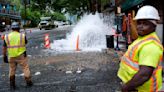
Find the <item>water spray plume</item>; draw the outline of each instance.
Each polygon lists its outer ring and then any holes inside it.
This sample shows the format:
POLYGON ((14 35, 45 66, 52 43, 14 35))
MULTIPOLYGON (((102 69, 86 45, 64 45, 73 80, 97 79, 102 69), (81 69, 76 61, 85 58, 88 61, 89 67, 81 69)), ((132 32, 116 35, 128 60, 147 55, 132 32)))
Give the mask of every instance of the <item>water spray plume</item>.
POLYGON ((113 25, 110 21, 114 19, 114 18, 109 17, 109 15, 108 14, 108 19, 109 21, 107 21, 104 22, 104 19, 105 17, 98 13, 94 14, 96 15, 91 14, 87 15, 84 15, 78 23, 76 24, 71 33, 66 36, 66 39, 56 40, 54 40, 54 43, 50 44, 53 46, 51 46, 52 48, 50 49, 54 49, 56 51, 71 51, 75 51, 75 47, 77 51, 78 51, 80 46, 80 51, 101 51, 102 49, 107 48, 106 45, 106 35, 113 35, 112 29, 113 25), (78 44, 75 45, 76 42, 77 44, 77 38, 79 34, 80 36, 80 40, 78 37, 78 44))

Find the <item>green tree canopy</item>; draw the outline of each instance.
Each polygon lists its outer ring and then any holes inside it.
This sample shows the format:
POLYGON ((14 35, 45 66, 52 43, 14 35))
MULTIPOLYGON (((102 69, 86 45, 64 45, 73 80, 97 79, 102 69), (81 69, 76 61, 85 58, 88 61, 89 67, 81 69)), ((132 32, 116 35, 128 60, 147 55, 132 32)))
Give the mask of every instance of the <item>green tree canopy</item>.
MULTIPOLYGON (((40 17, 43 16, 51 16, 53 19, 58 20, 62 20, 62 21, 66 20, 64 13, 69 13, 73 15, 76 14, 80 16, 81 15, 84 13, 89 12, 93 12, 97 7, 94 6, 99 5, 101 6, 101 4, 104 5, 104 4, 109 2, 111 0, 30 0, 30 4, 26 6, 26 17, 25 14, 25 6, 21 1, 23 0, 7 0, 9 1, 17 6, 18 10, 22 11, 21 12, 21 15, 23 19, 31 20, 31 21, 36 23, 36 26, 38 22, 40 17)), ((98 10, 101 10, 101 8, 100 6, 98 10)))

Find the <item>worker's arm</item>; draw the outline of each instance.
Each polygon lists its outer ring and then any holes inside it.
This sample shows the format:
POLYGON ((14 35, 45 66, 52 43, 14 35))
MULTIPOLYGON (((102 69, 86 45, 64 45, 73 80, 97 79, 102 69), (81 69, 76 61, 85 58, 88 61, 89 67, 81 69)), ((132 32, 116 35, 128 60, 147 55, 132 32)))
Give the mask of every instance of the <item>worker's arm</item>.
POLYGON ((141 65, 140 67, 139 65, 139 71, 135 74, 131 80, 122 86, 122 92, 125 92, 135 90, 135 87, 136 89, 139 85, 140 86, 150 79, 151 76, 153 72, 154 68, 153 67, 145 66, 141 65))
POLYGON ((7 45, 5 41, 4 39, 4 41, 2 50, 3 56, 3 61, 6 63, 8 63, 7 52, 7 45))
POLYGON ((25 35, 25 44, 29 43, 28 42, 28 41, 25 35))
POLYGON ((2 51, 4 57, 5 56, 7 55, 7 45, 4 39, 2 51))
MULTIPOLYGON (((29 43, 28 42, 27 38, 26 37, 25 35, 25 44, 29 43)), ((26 51, 23 53, 25 58, 26 56, 27 58, 27 52, 26 51)))
POLYGON ((5 47, 3 47, 2 51, 3 49, 3 56, 7 56, 6 52, 7 54, 7 48, 5 47))

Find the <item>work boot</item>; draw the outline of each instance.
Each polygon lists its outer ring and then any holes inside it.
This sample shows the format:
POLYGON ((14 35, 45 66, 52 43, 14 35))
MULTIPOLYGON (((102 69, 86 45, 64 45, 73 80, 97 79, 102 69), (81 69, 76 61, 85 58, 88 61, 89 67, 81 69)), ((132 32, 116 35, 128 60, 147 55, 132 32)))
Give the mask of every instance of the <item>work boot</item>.
POLYGON ((30 77, 25 77, 26 82, 27 86, 28 87, 29 87, 33 86, 33 82, 32 82, 30 77))
POLYGON ((16 89, 15 82, 15 76, 10 76, 10 88, 11 90, 15 90, 16 89))
POLYGON ((33 86, 33 82, 32 81, 28 81, 27 83, 26 81, 27 86, 29 87, 33 86))

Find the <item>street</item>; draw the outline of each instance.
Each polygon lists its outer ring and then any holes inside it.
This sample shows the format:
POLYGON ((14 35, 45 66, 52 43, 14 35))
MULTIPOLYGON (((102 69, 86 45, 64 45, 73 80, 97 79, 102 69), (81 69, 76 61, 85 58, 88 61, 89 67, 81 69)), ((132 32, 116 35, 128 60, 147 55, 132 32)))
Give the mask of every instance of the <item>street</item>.
MULTIPOLYGON (((65 28, 60 28, 49 30, 44 30, 34 29, 30 32, 31 31, 27 31, 27 36, 28 40, 27 51, 29 59, 29 63, 32 76, 32 81, 34 82, 34 86, 30 88, 26 88, 26 86, 21 69, 21 67, 18 67, 16 74, 16 84, 18 88, 15 92, 115 92, 120 91, 120 81, 117 76, 117 71, 119 63, 119 59, 118 55, 116 55, 114 50, 107 51, 109 52, 104 51, 100 52, 96 51, 88 52, 78 52, 62 53, 53 51, 50 49, 45 49, 44 46, 44 35, 49 32, 50 38, 50 42, 54 42, 52 40, 65 38, 67 33, 69 33, 72 27, 67 27, 65 28)), ((0 83, 1 87, 0 88, 0 92, 10 92, 9 84, 8 71, 8 64, 3 63, 2 58, 1 56, 0 58, 1 59, 0 66, 0 83)), ((2 48, 2 40, 0 40, 0 44, 2 48)), ((28 29, 26 30, 30 30, 32 29, 28 29)))

